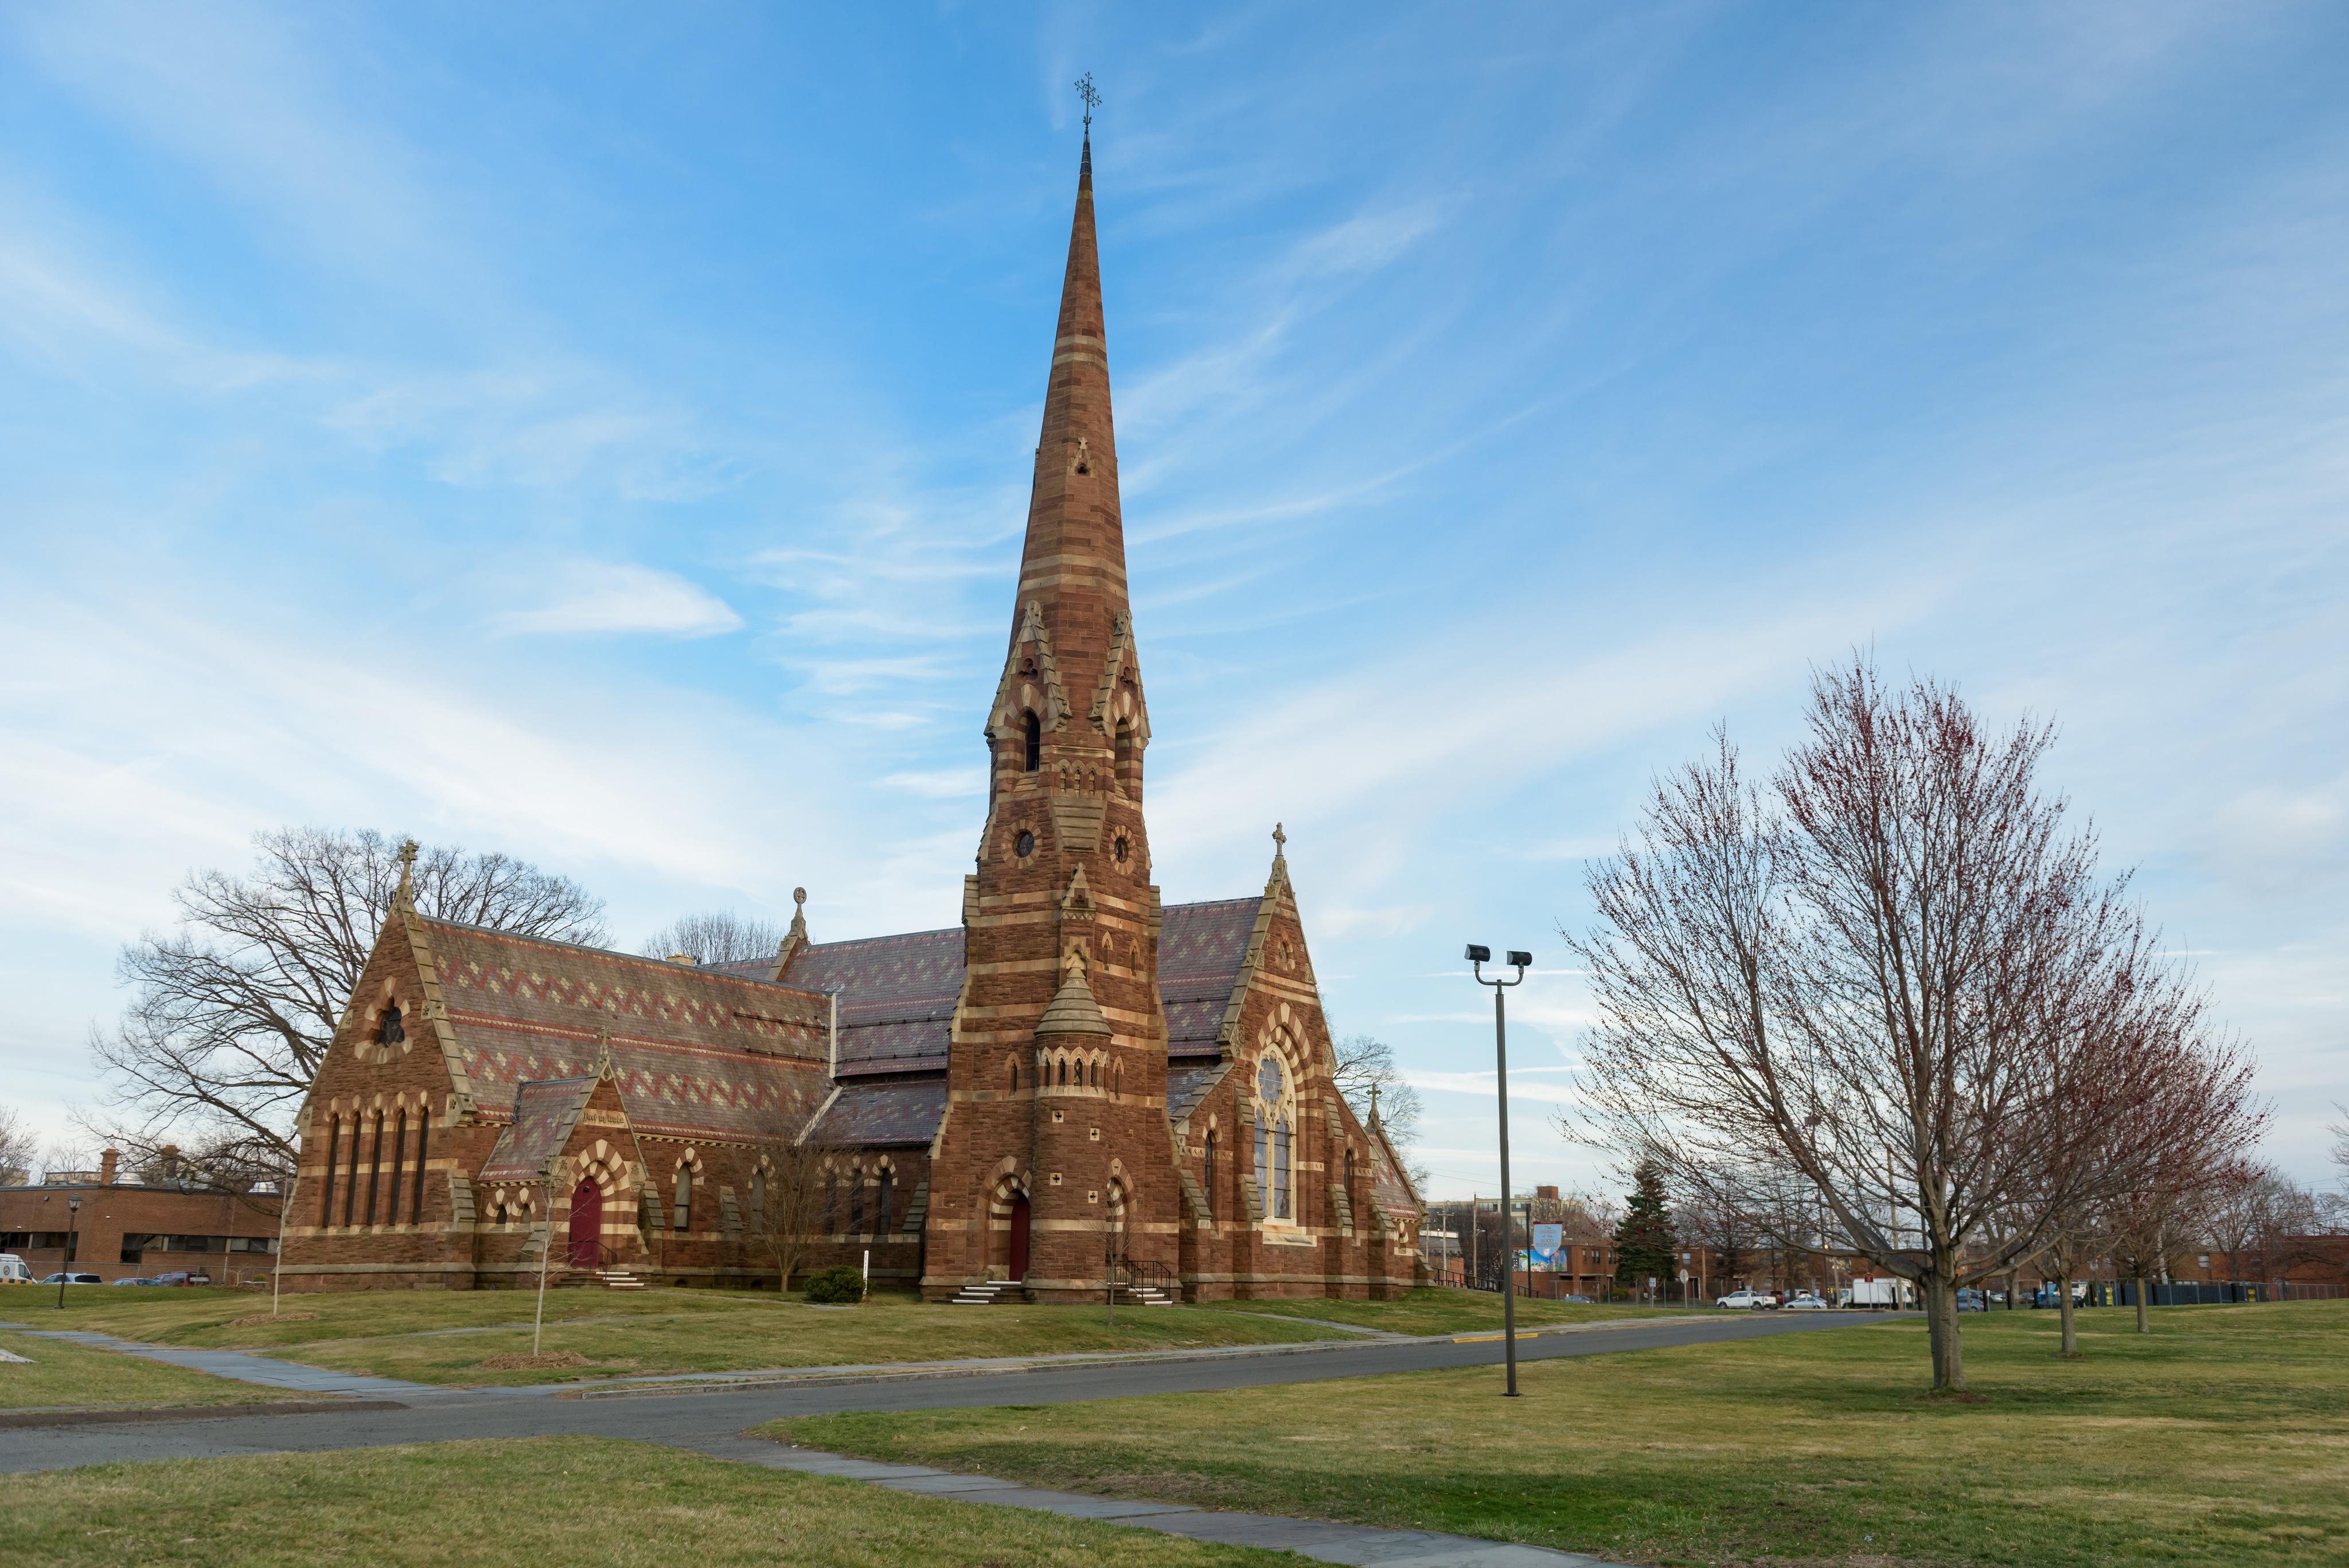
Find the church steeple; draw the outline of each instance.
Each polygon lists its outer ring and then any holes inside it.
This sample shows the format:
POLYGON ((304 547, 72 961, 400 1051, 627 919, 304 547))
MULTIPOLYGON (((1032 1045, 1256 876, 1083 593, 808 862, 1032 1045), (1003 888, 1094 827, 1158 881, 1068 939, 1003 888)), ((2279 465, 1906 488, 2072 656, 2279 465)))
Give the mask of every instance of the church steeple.
POLYGON ((1034 771, 1066 760, 1083 767, 1104 765, 1139 796, 1141 752, 1148 733, 1132 634, 1089 138, 1084 142, 1040 435, 1006 666, 987 728, 999 771, 1034 771))
POLYGON ((992 762, 988 816, 964 898, 965 981, 954 1021, 948 1096, 958 1137, 995 1163, 935 1179, 943 1222, 926 1258, 935 1280, 997 1269, 1048 1299, 1080 1299, 1093 1291, 1111 1216, 1152 1236, 1174 1236, 1180 1210, 1171 1169, 1143 1164, 1133 1151, 1166 1146, 1166 1024, 1157 982, 1161 917, 1143 809, 1143 755, 1150 733, 1128 604, 1089 140, 1081 164, 1006 664, 986 725, 992 762))
MULTIPOLYGON (((1081 169, 1035 468, 1019 584, 1019 601, 1041 606, 1047 629, 1061 639, 1079 632, 1073 618, 1099 621, 1126 608, 1126 578, 1089 138, 1081 169)), ((1096 652, 1105 649, 1105 639, 1080 636, 1096 652)))

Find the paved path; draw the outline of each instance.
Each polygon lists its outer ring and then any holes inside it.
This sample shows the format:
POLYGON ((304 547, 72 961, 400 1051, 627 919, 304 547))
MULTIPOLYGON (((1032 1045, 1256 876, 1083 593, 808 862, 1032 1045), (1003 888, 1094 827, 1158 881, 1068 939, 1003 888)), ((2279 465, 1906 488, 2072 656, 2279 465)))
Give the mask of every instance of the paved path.
MULTIPOLYGON (((550 1397, 576 1389, 443 1389, 309 1368, 245 1353, 171 1350, 74 1334, 67 1336, 234 1377, 316 1393, 326 1384, 285 1380, 300 1372, 332 1380, 333 1391, 399 1400, 402 1407, 0 1430, 0 1474, 116 1461, 339 1449, 417 1442, 579 1434, 653 1442, 744 1462, 866 1480, 896 1488, 1118 1521, 1204 1539, 1286 1549, 1330 1562, 1412 1563, 1416 1568, 1596 1563, 1599 1559, 1417 1532, 1395 1532, 1043 1491, 988 1478, 864 1461, 740 1436, 745 1428, 772 1420, 819 1414, 1073 1402, 1164 1393, 1206 1391, 1485 1365, 1502 1360, 1498 1335, 1336 1342, 1274 1352, 1036 1365, 988 1376, 941 1376, 921 1365, 745 1388, 707 1386, 692 1392, 638 1391, 629 1398, 550 1397)), ((1766 1337, 1883 1321, 1879 1314, 1817 1314, 1639 1320, 1519 1337, 1520 1362, 1766 1337)))

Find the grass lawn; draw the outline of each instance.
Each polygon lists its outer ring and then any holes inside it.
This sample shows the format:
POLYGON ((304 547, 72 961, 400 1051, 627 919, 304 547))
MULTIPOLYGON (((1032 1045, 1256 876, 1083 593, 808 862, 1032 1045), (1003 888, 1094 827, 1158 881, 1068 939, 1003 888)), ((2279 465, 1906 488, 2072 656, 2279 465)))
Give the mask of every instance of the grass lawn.
POLYGON ((81 1407, 176 1405, 186 1406, 253 1403, 288 1397, 285 1393, 227 1381, 204 1374, 105 1350, 0 1330, 0 1349, 27 1358, 29 1365, 0 1360, 0 1411, 81 1407))
POLYGON ((8 1505, 0 1511, 0 1562, 57 1564, 217 1564, 228 1568, 294 1568, 316 1563, 541 1568, 553 1563, 713 1568, 739 1564, 1079 1564, 1114 1562, 1146 1568, 1275 1565, 1275 1556, 1037 1513, 899 1494, 859 1483, 768 1470, 608 1438, 563 1438, 109 1466, 8 1478, 8 1505))
MULTIPOLYGON (((1503 1325, 1503 1301, 1498 1293, 1444 1288, 1414 1289, 1396 1301, 1381 1302, 1313 1299, 1224 1303, 1217 1306, 1250 1313, 1351 1324, 1407 1334, 1438 1334, 1500 1330, 1503 1325)), ((1518 1327, 1675 1315, 1687 1312, 1719 1316, 1718 1309, 1566 1303, 1519 1298, 1515 1304, 1518 1327)))
POLYGON ((854 1310, 816 1307, 772 1293, 660 1289, 632 1293, 574 1290, 549 1293, 543 1349, 584 1355, 590 1365, 568 1369, 488 1369, 484 1360, 530 1350, 533 1294, 523 1292, 367 1292, 286 1296, 282 1315, 271 1321, 267 1296, 223 1290, 80 1287, 59 1322, 152 1344, 261 1350, 311 1365, 441 1385, 519 1385, 641 1374, 743 1370, 1065 1353, 1157 1350, 1345 1338, 1342 1334, 1274 1315, 1185 1307, 1121 1309, 1112 1331, 1101 1306, 928 1306, 904 1295, 878 1295, 854 1310))
POLYGON ((827 1417, 778 1424, 773 1434, 837 1450, 1126 1496, 1420 1527, 1665 1563, 2062 1564, 2349 1562, 2349 1302, 2155 1310, 2153 1335, 2133 1334, 2133 1313, 2112 1308, 2083 1314, 2083 1360, 2056 1360, 2053 1313, 1968 1314, 1963 1328, 1970 1382, 1981 1403, 1928 1401, 1924 1327, 1914 1320, 1732 1344, 1525 1364, 1520 1401, 1501 1399, 1497 1368, 1322 1382, 1310 1388, 1239 1391, 1044 1407, 827 1417))

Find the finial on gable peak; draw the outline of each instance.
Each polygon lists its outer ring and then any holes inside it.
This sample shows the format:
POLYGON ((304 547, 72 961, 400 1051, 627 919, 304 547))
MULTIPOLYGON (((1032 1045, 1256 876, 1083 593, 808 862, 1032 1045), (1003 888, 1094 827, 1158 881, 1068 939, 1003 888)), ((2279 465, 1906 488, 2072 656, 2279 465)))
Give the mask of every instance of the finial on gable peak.
POLYGON ((1285 850, 1286 836, 1282 825, 1277 822, 1271 836, 1276 845, 1276 863, 1285 864, 1285 850))
POLYGON ((414 864, 419 851, 419 845, 411 837, 404 841, 398 854, 401 867, 399 880, 395 896, 395 901, 408 906, 412 909, 414 894, 412 875, 414 864))
POLYGON ((789 934, 803 946, 808 939, 808 930, 804 915, 804 905, 808 895, 804 887, 795 887, 792 891, 795 908, 789 934))

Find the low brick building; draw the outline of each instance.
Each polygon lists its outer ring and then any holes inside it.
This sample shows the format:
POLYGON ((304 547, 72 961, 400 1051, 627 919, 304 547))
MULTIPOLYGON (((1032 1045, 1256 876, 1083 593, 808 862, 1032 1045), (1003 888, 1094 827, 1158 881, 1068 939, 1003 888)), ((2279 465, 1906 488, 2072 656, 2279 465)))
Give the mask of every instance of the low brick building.
POLYGON ((1097 1300, 1112 1270, 1190 1297, 1386 1294, 1419 1278, 1418 1199, 1381 1128, 1358 1117, 1335 1088, 1332 1044, 1281 843, 1260 893, 1166 908, 1154 883, 1143 802, 1150 721, 1127 587, 1088 143, 1081 172, 1007 655, 982 725, 991 767, 988 808, 956 927, 831 943, 812 942, 802 909, 774 960, 716 968, 574 947, 421 918, 403 887, 303 1112, 300 1180, 284 1272, 290 1288, 496 1284, 560 1263, 694 1282, 754 1282, 771 1272, 752 1236, 791 1156, 774 1136, 801 1106, 818 1108, 789 1147, 820 1146, 830 1167, 802 1264, 854 1263, 927 1294, 1097 1300))
POLYGON ((142 1179, 123 1179, 115 1151, 108 1150, 98 1170, 53 1172, 39 1185, 0 1186, 0 1250, 21 1256, 36 1277, 64 1269, 98 1274, 104 1281, 201 1270, 221 1284, 266 1276, 274 1262, 278 1233, 278 1197, 267 1187, 239 1191, 215 1187, 179 1174, 167 1150, 161 1168, 142 1179))

